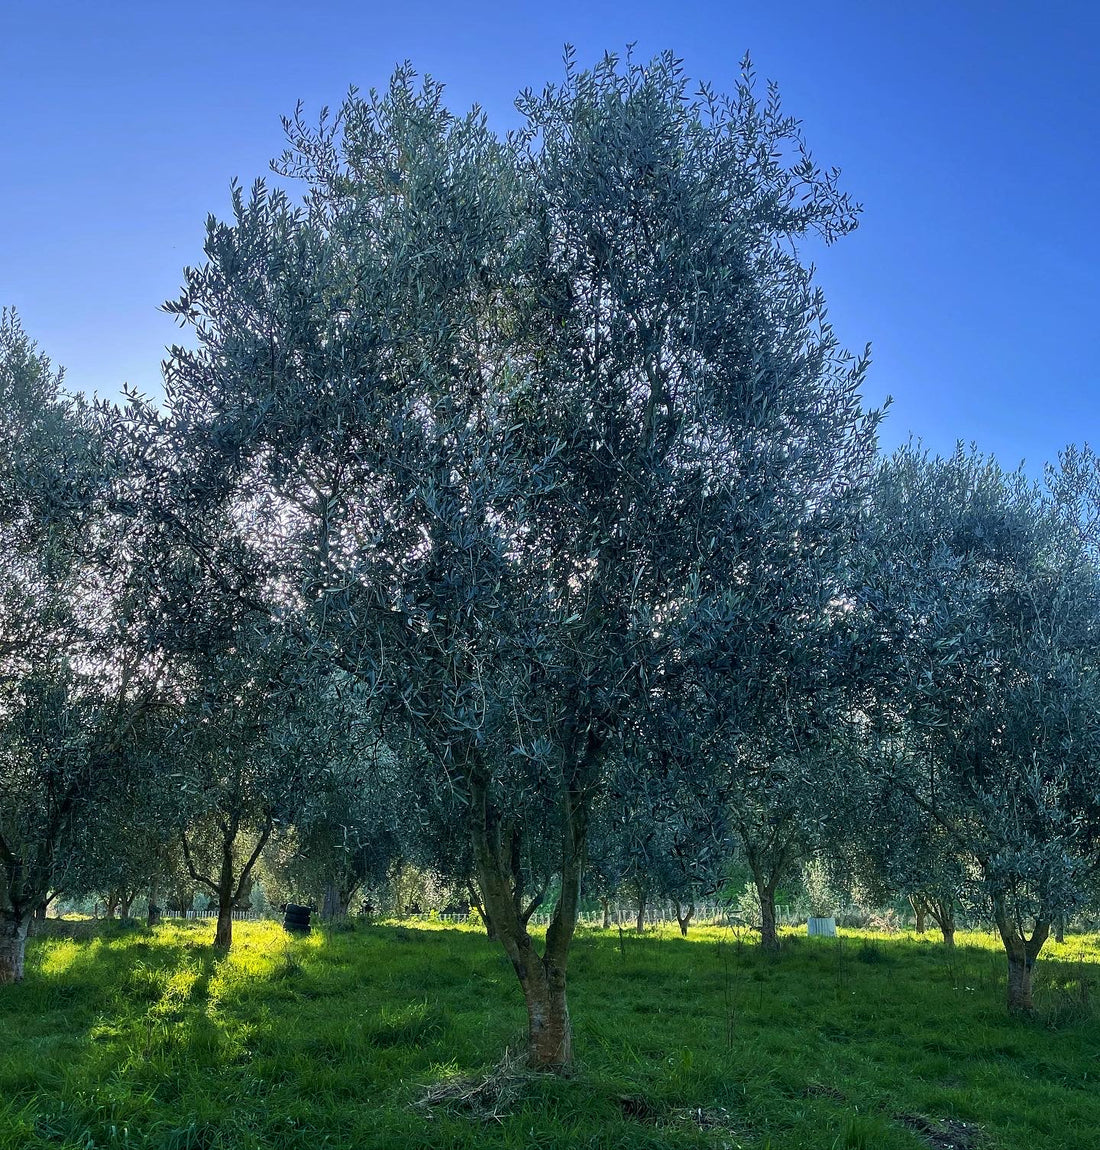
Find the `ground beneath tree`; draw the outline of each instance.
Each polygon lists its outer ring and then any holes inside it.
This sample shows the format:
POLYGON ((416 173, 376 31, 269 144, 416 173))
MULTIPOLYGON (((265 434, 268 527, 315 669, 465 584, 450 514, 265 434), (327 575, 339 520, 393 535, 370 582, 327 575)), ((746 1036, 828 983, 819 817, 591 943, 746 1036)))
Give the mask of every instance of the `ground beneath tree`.
POLYGON ((503 955, 476 930, 423 924, 381 925, 290 940, 274 923, 240 923, 229 958, 211 952, 212 925, 196 923, 155 929, 109 927, 92 938, 45 937, 31 940, 25 984, 0 989, 0 1150, 204 1150, 449 1147, 688 1147, 929 1150, 1096 1150, 1100 1105, 1095 1079, 1100 938, 1070 938, 1038 966, 1036 1021, 1016 1022, 1003 1013, 1003 957, 988 936, 962 935, 953 955, 929 939, 845 933, 837 940, 788 937, 781 958, 771 962, 747 936, 714 929, 624 938, 597 930, 581 934, 574 959, 572 999, 578 1065, 569 1079, 530 1074, 507 1051, 522 1048, 523 1013, 513 973, 503 955))

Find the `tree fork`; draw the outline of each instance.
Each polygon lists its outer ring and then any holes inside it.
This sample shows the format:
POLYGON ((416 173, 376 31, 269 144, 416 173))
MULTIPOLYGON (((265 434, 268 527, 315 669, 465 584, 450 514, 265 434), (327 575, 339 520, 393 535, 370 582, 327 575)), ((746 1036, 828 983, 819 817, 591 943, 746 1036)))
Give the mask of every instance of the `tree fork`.
POLYGON ((1028 1015, 1033 1012, 1032 983, 1034 965, 1040 951, 1050 933, 1051 925, 1049 917, 1036 919, 1030 938, 1025 932, 1021 924, 1009 917, 1004 908, 1003 899, 994 899, 994 917, 1006 951, 1008 969, 1007 988, 1007 1006, 1010 1013, 1028 1015))
POLYGON ((491 918, 499 940, 512 963, 523 992, 528 1018, 528 1064, 534 1069, 562 1072, 570 1069, 573 1059, 572 1033, 567 1001, 567 968, 569 948, 575 929, 579 904, 587 816, 582 801, 571 792, 563 799, 561 892, 548 928, 544 953, 540 956, 527 930, 522 912, 515 899, 516 876, 512 872, 513 854, 506 843, 503 850, 490 817, 487 780, 478 772, 472 781, 471 834, 476 871, 484 908, 491 918))

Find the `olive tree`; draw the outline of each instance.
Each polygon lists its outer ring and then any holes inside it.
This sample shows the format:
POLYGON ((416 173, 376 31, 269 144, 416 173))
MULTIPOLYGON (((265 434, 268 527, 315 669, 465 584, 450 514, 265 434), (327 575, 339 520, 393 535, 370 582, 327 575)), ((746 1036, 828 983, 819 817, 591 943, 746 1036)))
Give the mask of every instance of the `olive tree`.
MULTIPOLYGON (((191 270, 171 311, 193 327, 198 349, 174 349, 165 382, 174 419, 207 446, 196 482, 267 523, 279 594, 301 604, 316 650, 361 679, 422 749, 435 782, 456 795, 482 902, 522 987, 529 1019, 529 1058, 536 1067, 567 1067, 573 1054, 565 986, 593 809, 633 737, 656 680, 684 673, 697 649, 751 686, 761 674, 755 651, 792 608, 770 594, 779 555, 789 571, 833 523, 818 495, 850 485, 874 436, 857 398, 863 366, 841 354, 825 320, 822 300, 793 246, 809 234, 831 239, 854 228, 856 209, 808 155, 797 122, 783 114, 773 90, 760 102, 747 71, 732 96, 691 92, 678 61, 666 54, 645 65, 609 57, 589 72, 568 63, 563 83, 518 98, 522 129, 502 139, 479 113, 451 115, 437 85, 400 70, 386 93, 350 96, 337 115, 310 129, 296 114, 278 171, 306 180, 303 204, 261 186, 235 195, 232 221, 210 221, 204 266, 191 270), (513 850, 514 829, 534 805, 552 812, 555 904, 542 948, 527 930, 524 853, 513 850)), ((676 770, 707 771, 707 761, 675 754, 676 770)), ((635 758, 643 775, 656 759, 635 758)))
MULTIPOLYGON (((1075 512, 1060 493, 1051 498, 1021 473, 1004 473, 993 461, 960 449, 949 459, 930 458, 911 446, 882 464, 869 531, 875 535, 863 608, 878 642, 882 676, 873 713, 858 716, 873 770, 946 838, 970 882, 969 898, 988 907, 1007 952, 1009 1009, 1030 1011, 1032 969, 1055 920, 1074 908, 1099 864, 1096 774, 1098 725, 1097 637, 1100 632, 1100 581, 1075 512)), ((921 832, 896 845, 926 855, 929 835, 921 832)))
POLYGON ((0 546, 6 561, 0 598, 0 982, 21 979, 28 920, 54 890, 82 883, 83 863, 95 835, 108 823, 99 808, 117 798, 134 756, 135 722, 157 698, 157 656, 143 641, 145 597, 131 529, 117 411, 63 394, 60 376, 26 336, 13 313, 0 317, 0 546))
POLYGON ((292 823, 309 800, 327 766, 337 702, 316 688, 323 680, 302 671, 295 648, 282 635, 253 631, 236 635, 233 646, 196 657, 186 694, 163 734, 168 765, 162 777, 174 796, 180 850, 189 877, 216 902, 218 912, 214 947, 228 949, 232 942, 232 914, 248 897, 255 868, 275 827, 292 823))
MULTIPOLYGON (((325 920, 347 917, 357 895, 383 886, 390 868, 407 853, 409 838, 416 838, 410 790, 417 780, 401 752, 384 741, 356 680, 342 674, 328 676, 324 722, 329 727, 324 747, 314 746, 315 767, 308 772, 291 829, 284 837, 279 862, 267 865, 280 887, 317 903, 325 920)), ((316 740, 320 724, 315 724, 312 737, 316 740)))

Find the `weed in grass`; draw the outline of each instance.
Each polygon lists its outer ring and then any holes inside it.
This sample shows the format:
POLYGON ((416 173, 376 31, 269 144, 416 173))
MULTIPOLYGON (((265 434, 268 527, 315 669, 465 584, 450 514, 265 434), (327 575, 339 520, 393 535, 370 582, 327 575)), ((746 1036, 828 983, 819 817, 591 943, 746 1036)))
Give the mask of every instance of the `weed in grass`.
POLYGON ((737 1005, 731 968, 731 960, 728 946, 720 937, 717 944, 717 953, 722 972, 722 1003, 726 1050, 733 1051, 737 1033, 737 1005))
POLYGON ((879 1116, 855 1116, 848 1119, 842 1132, 832 1143, 834 1150, 881 1150, 890 1143, 890 1131, 885 1121, 879 1116))
POLYGON ((270 972, 270 978, 275 981, 286 981, 300 978, 303 972, 303 964, 289 941, 280 951, 277 959, 270 972))
POLYGON ((848 950, 846 937, 839 935, 833 944, 835 955, 835 990, 837 1001, 842 1001, 848 994, 850 979, 848 950))

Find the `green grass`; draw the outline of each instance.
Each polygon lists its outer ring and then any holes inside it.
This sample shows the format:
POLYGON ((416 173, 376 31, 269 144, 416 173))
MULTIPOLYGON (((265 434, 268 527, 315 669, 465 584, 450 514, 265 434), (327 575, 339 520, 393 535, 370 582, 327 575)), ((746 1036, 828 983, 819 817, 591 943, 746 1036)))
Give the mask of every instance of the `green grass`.
POLYGON ((586 931, 576 941, 571 975, 577 1070, 570 1079, 519 1075, 496 1101, 491 1074, 506 1048, 521 1047, 524 1021, 516 979, 502 953, 476 930, 418 925, 375 926, 290 940, 276 924, 244 924, 227 959, 210 952, 211 924, 110 931, 87 941, 32 939, 24 984, 0 987, 0 1149, 121 1148, 171 1150, 243 1150, 247 1148, 566 1147, 929 1148, 935 1123, 954 1122, 957 1135, 989 1150, 1094 1150, 1100 1143, 1100 1014, 1090 996, 1100 992, 1100 938, 1073 938, 1048 948, 1038 974, 1036 1020, 1011 1021, 1003 1008, 1003 956, 991 937, 966 933, 952 956, 934 941, 846 932, 839 941, 789 937, 780 959, 770 962, 751 941, 716 929, 693 930, 693 938, 586 931), (470 1074, 491 1079, 481 1095, 428 1109, 417 1105, 429 1087, 470 1074))

